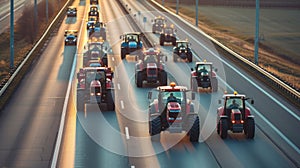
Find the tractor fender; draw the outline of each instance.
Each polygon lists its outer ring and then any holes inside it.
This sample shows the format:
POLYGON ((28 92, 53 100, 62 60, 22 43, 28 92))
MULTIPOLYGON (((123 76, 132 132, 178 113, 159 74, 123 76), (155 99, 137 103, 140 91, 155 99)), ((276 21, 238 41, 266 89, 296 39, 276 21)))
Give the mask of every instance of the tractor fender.
POLYGON ((151 109, 152 110, 156 113, 158 113, 159 112, 158 101, 159 100, 155 99, 154 100, 149 106, 149 111, 151 109))
POLYGON ((121 43, 121 48, 125 48, 128 47, 128 43, 124 42, 121 43))
POLYGON ((220 118, 221 119, 227 119, 229 117, 225 115, 221 115, 220 118))
POLYGON ((248 117, 247 115, 247 119, 254 119, 254 116, 253 115, 249 115, 248 117))
POLYGON ((218 115, 220 116, 224 115, 224 107, 219 107, 217 110, 218 115))
POLYGON ((212 77, 215 78, 217 77, 215 76, 217 76, 215 71, 212 71, 212 77))
POLYGON ((247 106, 245 109, 245 116, 247 117, 251 115, 251 112, 249 108, 247 106))

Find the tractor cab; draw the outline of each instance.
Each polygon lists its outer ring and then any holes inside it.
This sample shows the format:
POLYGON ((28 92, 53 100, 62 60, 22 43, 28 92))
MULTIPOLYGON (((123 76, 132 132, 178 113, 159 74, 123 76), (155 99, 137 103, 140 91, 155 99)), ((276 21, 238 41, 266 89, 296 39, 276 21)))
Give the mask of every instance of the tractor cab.
POLYGON ((217 69, 214 70, 212 64, 212 62, 206 62, 206 60, 202 61, 204 62, 196 62, 195 69, 191 68, 192 73, 191 74, 191 86, 194 91, 199 91, 199 90, 204 92, 205 91, 216 92, 218 89, 218 83, 216 73, 217 69))

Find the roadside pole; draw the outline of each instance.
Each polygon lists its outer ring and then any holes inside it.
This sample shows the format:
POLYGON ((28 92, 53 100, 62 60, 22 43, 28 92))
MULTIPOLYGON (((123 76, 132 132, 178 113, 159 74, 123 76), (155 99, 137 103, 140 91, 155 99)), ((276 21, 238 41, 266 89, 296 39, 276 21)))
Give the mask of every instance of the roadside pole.
POLYGON ((10 0, 10 69, 13 69, 14 67, 14 0, 10 0))
POLYGON ((258 53, 259 45, 258 47, 259 43, 259 15, 260 5, 260 1, 258 0, 256 0, 256 12, 255 27, 255 43, 254 58, 255 56, 254 61, 257 66, 258 64, 258 53))

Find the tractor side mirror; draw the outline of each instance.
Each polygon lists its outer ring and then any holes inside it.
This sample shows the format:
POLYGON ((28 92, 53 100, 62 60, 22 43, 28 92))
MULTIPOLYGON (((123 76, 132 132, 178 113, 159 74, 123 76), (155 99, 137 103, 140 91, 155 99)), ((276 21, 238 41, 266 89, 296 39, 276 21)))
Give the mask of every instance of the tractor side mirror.
POLYGON ((192 92, 192 100, 195 100, 195 96, 196 96, 194 92, 192 92))
POLYGON ((254 100, 252 99, 250 103, 253 104, 254 104, 254 100))
POLYGON ((123 35, 120 35, 120 39, 124 38, 123 37, 123 35))
POLYGON ((152 99, 152 92, 148 92, 148 98, 149 100, 152 99))
POLYGON ((221 104, 223 102, 220 100, 218 100, 218 104, 221 104))
POLYGON ((194 71, 193 67, 192 69, 191 67, 191 71, 194 71))

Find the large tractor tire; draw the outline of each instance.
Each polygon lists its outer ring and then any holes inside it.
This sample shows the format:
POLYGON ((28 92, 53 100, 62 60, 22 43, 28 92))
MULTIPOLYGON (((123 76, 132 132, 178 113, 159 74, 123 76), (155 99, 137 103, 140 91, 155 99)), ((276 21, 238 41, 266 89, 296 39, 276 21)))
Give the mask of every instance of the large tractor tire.
POLYGON ((220 134, 220 120, 217 124, 217 132, 219 136, 220 134))
POLYGON ((198 142, 199 138, 200 130, 200 123, 199 116, 191 115, 193 116, 189 116, 189 123, 191 126, 189 133, 191 143, 192 142, 198 142))
POLYGON ((162 37, 160 37, 160 45, 163 46, 164 46, 164 38, 162 37))
POLYGON ((137 72, 136 80, 136 84, 138 88, 141 88, 143 84, 143 81, 142 72, 137 72))
POLYGON ((114 111, 115 109, 115 105, 113 96, 113 92, 111 91, 110 90, 107 94, 107 110, 110 111, 114 111))
POLYGON ((167 85, 167 72, 163 71, 162 71, 160 75, 160 85, 165 86, 167 85))
POLYGON ((160 116, 155 116, 155 118, 153 117, 154 118, 150 118, 150 127, 149 130, 150 128, 149 132, 151 137, 151 140, 155 141, 159 141, 160 140, 161 124, 161 120, 160 116))
POLYGON ((108 61, 107 57, 103 57, 105 58, 102 58, 102 61, 104 65, 101 66, 104 66, 108 67, 108 61))
POLYGON ((126 57, 126 53, 127 55, 126 50, 127 49, 122 48, 121 49, 121 59, 125 59, 126 57))
POLYGON ((224 118, 220 120, 220 135, 222 139, 226 139, 228 134, 228 122, 227 118, 224 118))
POLYGON ((247 121, 247 125, 246 130, 247 128, 247 134, 246 135, 248 139, 253 139, 255 134, 255 123, 254 119, 248 119, 247 121))
POLYGON ((85 97, 84 91, 78 90, 77 91, 77 104, 76 102, 77 106, 77 111, 81 111, 84 112, 85 100, 84 101, 85 97))
POLYGON ((218 82, 217 78, 212 78, 211 82, 212 92, 217 92, 218 90, 218 82))
POLYGON ((175 46, 176 46, 176 38, 172 41, 172 45, 175 46))
POLYGON ((192 53, 188 53, 187 57, 188 61, 188 62, 192 62, 193 61, 193 57, 192 53))

